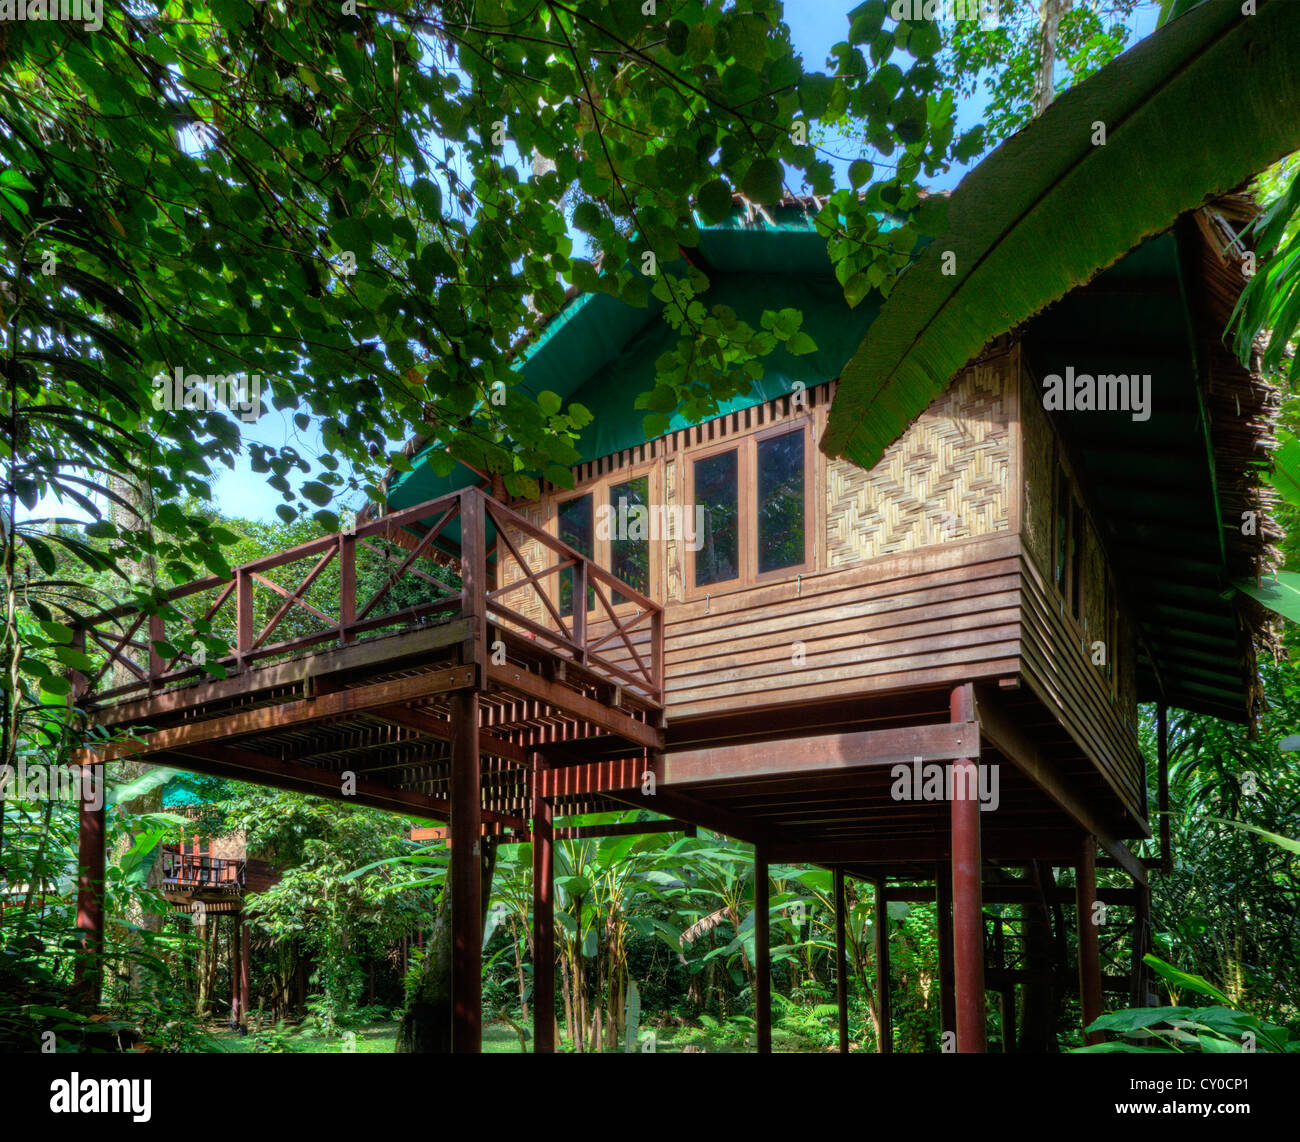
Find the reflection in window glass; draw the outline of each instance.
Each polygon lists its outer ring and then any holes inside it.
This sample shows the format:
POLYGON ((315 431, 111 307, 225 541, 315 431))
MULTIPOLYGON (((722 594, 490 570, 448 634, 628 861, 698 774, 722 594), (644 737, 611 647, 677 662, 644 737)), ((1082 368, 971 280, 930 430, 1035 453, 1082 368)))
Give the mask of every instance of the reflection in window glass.
MULTIPOLYGON (((594 555, 593 497, 589 494, 565 501, 558 506, 557 536, 563 542, 589 557, 594 555)), ((568 616, 573 612, 573 568, 565 568, 559 572, 559 598, 561 615, 568 616)), ((594 593, 588 588, 588 610, 594 605, 594 593)))
MULTIPOLYGON (((610 570, 612 574, 642 594, 649 595, 650 588, 649 491, 649 477, 644 475, 610 487, 609 498, 613 525, 610 530, 610 570)), ((627 601, 626 596, 614 591, 613 603, 617 605, 627 601)))
POLYGON ((695 538, 703 545, 694 553, 696 586, 704 586, 738 578, 739 570, 737 453, 733 450, 695 461, 693 466, 695 505, 703 507, 703 534, 695 538))
POLYGON ((758 442, 757 450, 758 480, 757 526, 758 572, 763 573, 802 564, 805 558, 804 508, 805 504, 804 436, 802 432, 793 432, 758 442))

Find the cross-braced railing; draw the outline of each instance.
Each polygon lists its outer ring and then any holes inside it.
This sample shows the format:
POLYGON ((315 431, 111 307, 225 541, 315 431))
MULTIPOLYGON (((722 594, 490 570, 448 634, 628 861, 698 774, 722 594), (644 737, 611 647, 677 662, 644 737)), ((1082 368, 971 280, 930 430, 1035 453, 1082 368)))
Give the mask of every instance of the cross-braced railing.
POLYGON ((662 608, 581 554, 472 487, 238 566, 229 577, 213 576, 160 593, 147 608, 127 603, 74 624, 73 648, 93 658, 96 667, 72 680, 78 698, 92 691, 99 702, 151 693, 208 675, 223 676, 275 658, 485 612, 489 624, 528 638, 655 703, 662 703, 662 608), (469 606, 459 572, 466 551, 476 551, 490 572, 483 599, 469 606), (566 570, 572 575, 569 614, 561 603, 561 578, 566 570), (482 501, 482 510, 464 511, 470 497, 482 501), (490 549, 489 524, 495 530, 495 559, 490 549), (593 608, 571 605, 586 597, 593 608))
POLYGON ((213 857, 206 855, 180 852, 178 848, 166 846, 161 849, 163 887, 241 890, 245 887, 245 862, 239 859, 213 857))

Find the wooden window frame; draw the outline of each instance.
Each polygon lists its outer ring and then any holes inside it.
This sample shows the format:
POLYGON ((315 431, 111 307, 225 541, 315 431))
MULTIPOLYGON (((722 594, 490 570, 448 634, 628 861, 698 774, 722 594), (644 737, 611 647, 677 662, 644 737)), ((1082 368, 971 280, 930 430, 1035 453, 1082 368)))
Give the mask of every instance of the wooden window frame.
POLYGON ((695 553, 682 545, 684 599, 692 600, 792 578, 812 571, 815 567, 817 519, 817 456, 815 446, 813 414, 810 410, 767 426, 707 444, 685 449, 679 455, 682 465, 682 511, 693 510, 695 503, 695 462, 731 451, 737 452, 738 571, 736 578, 698 586, 695 581, 695 553), (761 573, 757 571, 758 555, 757 498, 758 488, 757 448, 763 441, 796 433, 803 433, 804 487, 804 557, 801 563, 761 573))
MULTIPOLYGON (((601 540, 597 532, 597 510, 607 499, 612 488, 644 476, 648 478, 648 500, 651 506, 662 502, 664 481, 661 461, 656 459, 613 470, 570 490, 555 495, 549 500, 545 530, 558 539, 560 511, 563 505, 588 495, 592 496, 592 561, 612 575, 610 539, 601 540)), ((648 539, 650 551, 649 580, 646 596, 661 602, 664 591, 664 539, 648 539)), ((615 615, 627 614, 636 609, 636 604, 631 602, 616 603, 609 598, 615 615)), ((549 576, 552 602, 559 609, 559 574, 549 576)), ((606 618, 604 608, 598 602, 587 611, 589 619, 601 620, 606 618)))

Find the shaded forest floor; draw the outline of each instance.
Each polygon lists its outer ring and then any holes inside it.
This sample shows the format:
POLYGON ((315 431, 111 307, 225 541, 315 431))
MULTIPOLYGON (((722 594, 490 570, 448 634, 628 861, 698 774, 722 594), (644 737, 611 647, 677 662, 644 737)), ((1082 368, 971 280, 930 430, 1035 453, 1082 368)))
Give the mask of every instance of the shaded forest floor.
MULTIPOLYGON (((269 1053, 393 1053, 397 1029, 396 1021, 382 1021, 352 1029, 355 1039, 324 1035, 315 1027, 287 1028, 281 1031, 265 1028, 260 1037, 253 1033, 243 1036, 224 1027, 210 1032, 214 1050, 219 1053, 254 1053, 260 1050, 269 1053)), ((687 1048, 706 1053, 742 1053, 752 1051, 752 1046, 738 1041, 734 1037, 711 1034, 706 1030, 693 1028, 673 1028, 672 1038, 657 1034, 655 1046, 656 1052, 681 1053, 687 1048)), ((483 1025, 483 1053, 521 1053, 519 1036, 506 1022, 494 1022, 483 1025)), ((773 1028, 773 1048, 779 1052, 795 1052, 820 1049, 779 1028, 773 1028)), ((527 1050, 531 1052, 531 1036, 527 1050)))

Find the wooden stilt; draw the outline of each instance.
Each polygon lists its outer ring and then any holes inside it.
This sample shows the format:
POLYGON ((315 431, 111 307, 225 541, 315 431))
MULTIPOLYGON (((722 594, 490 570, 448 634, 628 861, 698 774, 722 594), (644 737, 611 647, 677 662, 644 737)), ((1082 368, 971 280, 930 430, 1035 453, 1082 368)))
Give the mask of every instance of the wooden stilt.
POLYGON ((102 998, 103 975, 105 868, 105 807, 103 766, 86 765, 81 768, 82 785, 79 811, 77 927, 82 936, 83 958, 78 968, 78 976, 83 995, 90 1006, 97 1006, 102 998))
POLYGON ((767 856, 761 845, 756 845, 754 859, 755 1000, 757 1033, 757 1049, 759 1053, 771 1053, 771 998, 769 896, 769 873, 767 856))
POLYGON ((481 1049, 481 945, 482 941, 481 892, 481 785, 478 751, 478 691, 459 691, 452 696, 451 821, 451 856, 453 960, 452 967, 452 1050, 456 1053, 478 1053, 481 1049))
MULTIPOLYGON (((1091 835, 1084 838, 1076 868, 1076 914, 1078 949, 1079 988, 1083 1025, 1085 1029, 1102 1014, 1102 998, 1099 944, 1095 912, 1096 896, 1095 866, 1096 841, 1091 835)), ((1102 1042, 1103 1036, 1099 1033, 1084 1032, 1084 1041, 1088 1044, 1102 1042)))
MULTIPOLYGON (((553 896, 554 887, 553 840, 553 807, 549 799, 535 795, 533 801, 533 921, 534 928, 533 997, 534 1053, 552 1053, 556 1050, 555 1029, 555 962, 553 896)), ((546 765, 542 755, 534 753, 533 758, 534 774, 546 765)))
MULTIPOLYGON (((967 759, 958 759, 952 763, 951 831, 952 835, 953 969, 958 1051, 962 1053, 985 1053, 986 1045, 980 823, 980 803, 978 799, 978 765, 967 759)), ((968 684, 954 688, 951 697, 951 719, 955 722, 969 722, 973 713, 973 694, 968 684)))
POLYGON ((842 868, 836 867, 833 871, 836 959, 836 992, 838 1023, 838 1048, 841 1053, 848 1053, 849 1048, 847 987, 848 970, 846 940, 845 891, 844 874, 842 868))
POLYGON ((892 999, 888 907, 886 897, 887 878, 882 877, 874 882, 875 953, 877 972, 876 986, 880 1031, 878 1053, 892 1054, 892 999))

